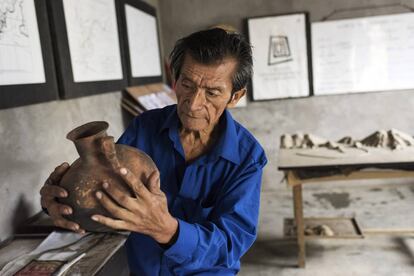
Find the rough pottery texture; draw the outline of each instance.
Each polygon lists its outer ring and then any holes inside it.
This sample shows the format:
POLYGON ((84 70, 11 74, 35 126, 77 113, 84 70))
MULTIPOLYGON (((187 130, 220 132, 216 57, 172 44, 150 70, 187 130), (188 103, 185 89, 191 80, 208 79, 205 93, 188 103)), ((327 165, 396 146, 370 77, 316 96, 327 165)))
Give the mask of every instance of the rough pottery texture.
POLYGON ((137 149, 129 146, 115 144, 113 137, 107 135, 106 131, 109 125, 105 122, 91 122, 78 127, 68 133, 67 138, 73 141, 79 154, 80 158, 73 163, 68 171, 61 180, 60 185, 68 191, 68 197, 60 200, 61 202, 70 206, 73 208, 73 213, 67 216, 67 218, 80 224, 81 228, 94 232, 107 232, 113 230, 94 221, 90 218, 94 214, 101 214, 107 216, 111 216, 101 205, 96 198, 96 191, 103 190, 102 185, 105 181, 111 185, 115 185, 126 192, 132 194, 130 189, 122 179, 115 171, 121 167, 126 167, 145 183, 147 179, 153 171, 157 170, 156 166, 149 156, 137 149))

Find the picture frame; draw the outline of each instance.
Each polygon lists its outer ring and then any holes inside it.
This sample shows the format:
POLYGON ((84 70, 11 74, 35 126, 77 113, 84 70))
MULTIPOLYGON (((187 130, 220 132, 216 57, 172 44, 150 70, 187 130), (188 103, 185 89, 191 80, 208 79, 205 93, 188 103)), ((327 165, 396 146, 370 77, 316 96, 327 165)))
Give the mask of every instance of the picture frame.
POLYGON ((129 86, 150 84, 162 82, 163 78, 162 71, 162 62, 158 22, 157 19, 156 9, 149 4, 141 0, 120 0, 118 3, 120 12, 122 36, 124 39, 124 48, 127 67, 127 73, 129 86))
POLYGON ((5 15, 6 24, 1 26, 0 41, 0 109, 10 108, 15 107, 49 101, 58 99, 58 93, 54 59, 53 55, 46 1, 47 0, 29 0, 18 6, 12 6, 14 19, 18 18, 22 21, 19 24, 16 19, 9 23, 7 11, 5 15))
POLYGON ((312 35, 313 77, 314 96, 320 96, 344 94, 367 93, 385 91, 410 90, 414 88, 414 78, 412 77, 414 69, 414 53, 412 29, 414 24, 414 12, 371 16, 316 22, 311 23, 312 35))
POLYGON ((252 45, 253 63, 254 73, 251 83, 253 100, 268 100, 286 98, 304 97, 312 95, 312 70, 310 36, 310 26, 308 13, 304 12, 281 14, 275 15, 247 18, 247 29, 249 41, 252 45))
POLYGON ((67 0, 48 0, 48 7, 51 15, 52 35, 56 57, 60 97, 66 99, 122 90, 127 84, 122 33, 120 29, 120 16, 118 6, 115 0, 82 0, 82 6, 75 1, 67 0))

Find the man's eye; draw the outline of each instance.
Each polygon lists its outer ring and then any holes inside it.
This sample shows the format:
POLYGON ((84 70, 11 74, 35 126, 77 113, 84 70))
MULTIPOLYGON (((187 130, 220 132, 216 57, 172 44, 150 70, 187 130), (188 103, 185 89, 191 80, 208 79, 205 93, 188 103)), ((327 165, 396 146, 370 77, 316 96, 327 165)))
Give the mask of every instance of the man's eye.
POLYGON ((206 92, 208 96, 212 96, 213 97, 218 96, 218 93, 216 91, 212 90, 207 90, 206 92))

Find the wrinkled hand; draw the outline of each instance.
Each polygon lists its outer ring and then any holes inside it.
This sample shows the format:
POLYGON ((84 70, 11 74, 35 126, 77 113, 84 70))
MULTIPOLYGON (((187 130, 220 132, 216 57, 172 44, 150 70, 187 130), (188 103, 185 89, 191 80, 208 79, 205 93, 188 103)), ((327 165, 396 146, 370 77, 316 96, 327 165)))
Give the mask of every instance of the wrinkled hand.
POLYGON ((165 244, 171 240, 178 228, 178 222, 168 211, 167 199, 165 195, 160 189, 159 173, 155 171, 151 174, 148 180, 148 189, 132 172, 125 168, 117 169, 117 171, 134 193, 135 197, 125 193, 113 185, 107 183, 103 183, 103 187, 106 193, 99 191, 95 194, 103 206, 113 215, 115 219, 110 218, 100 215, 93 215, 92 219, 114 229, 131 231, 148 235, 155 239, 158 243, 165 244))
POLYGON ((50 216, 53 221, 54 225, 63 228, 69 229, 76 232, 81 233, 86 232, 76 223, 66 219, 61 215, 69 215, 73 211, 71 207, 57 202, 55 198, 64 198, 68 196, 67 191, 58 185, 63 176, 67 171, 70 167, 68 163, 65 162, 58 166, 51 174, 43 186, 40 191, 41 199, 41 206, 47 209, 50 216))

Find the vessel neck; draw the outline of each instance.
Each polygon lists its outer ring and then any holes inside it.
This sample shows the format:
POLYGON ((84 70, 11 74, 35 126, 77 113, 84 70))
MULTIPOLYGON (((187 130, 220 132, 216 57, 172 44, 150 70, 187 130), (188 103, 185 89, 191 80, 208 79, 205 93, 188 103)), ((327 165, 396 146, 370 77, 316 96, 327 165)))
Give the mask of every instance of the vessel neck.
POLYGON ((107 136, 107 134, 105 130, 104 132, 97 134, 93 136, 76 140, 74 142, 76 149, 81 159, 85 162, 95 162, 100 159, 100 155, 102 155, 100 140, 102 138, 107 136))
POLYGON ((76 128, 67 134, 67 138, 74 142, 75 146, 80 157, 82 161, 89 162, 94 162, 100 159, 101 154, 102 156, 101 146, 101 142, 102 138, 107 137, 108 122, 91 122, 76 128))

